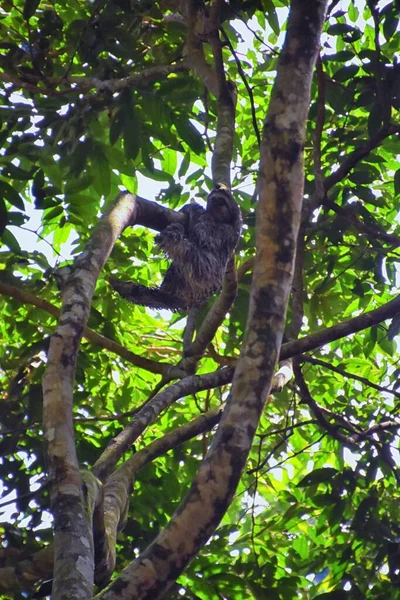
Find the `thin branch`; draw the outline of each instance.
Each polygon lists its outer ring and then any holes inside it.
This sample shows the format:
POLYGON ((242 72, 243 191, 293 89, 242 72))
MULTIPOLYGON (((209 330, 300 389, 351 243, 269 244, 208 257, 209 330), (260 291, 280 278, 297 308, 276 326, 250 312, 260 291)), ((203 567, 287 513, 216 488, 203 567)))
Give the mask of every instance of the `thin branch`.
POLYGON ((306 206, 304 207, 302 219, 302 223, 308 223, 310 216, 317 207, 321 204, 327 193, 332 187, 344 179, 357 164, 374 149, 380 145, 383 140, 392 135, 400 133, 400 125, 392 125, 383 128, 372 138, 363 144, 361 144, 345 158, 338 168, 324 180, 324 194, 322 195, 320 190, 315 190, 306 206))
POLYGON ((326 344, 343 338, 362 330, 376 325, 400 312, 400 295, 391 301, 376 309, 338 324, 295 341, 286 343, 282 345, 280 356, 280 360, 298 355, 318 348, 326 344))
POLYGON ((392 135, 400 133, 400 125, 393 125, 382 129, 372 138, 365 143, 356 148, 354 151, 349 154, 336 171, 326 178, 324 186, 325 193, 331 188, 346 177, 355 166, 361 160, 377 147, 378 147, 383 140, 392 135))
POLYGON ((375 225, 367 224, 355 215, 345 208, 338 205, 326 196, 325 197, 322 202, 325 206, 333 211, 337 214, 342 216, 351 223, 362 233, 366 233, 373 239, 379 239, 396 247, 400 246, 400 237, 393 233, 387 233, 377 222, 375 225))
MULTIPOLYGON (((170 371, 172 366, 168 363, 157 362, 134 353, 125 348, 116 342, 102 335, 85 326, 83 335, 88 341, 101 347, 117 355, 132 364, 156 374, 165 374, 170 371)), ((0 281, 0 294, 16 299, 25 304, 29 304, 47 312, 58 319, 60 315, 60 309, 47 301, 32 294, 19 287, 0 281)))
POLYGON ((261 143, 260 133, 257 121, 254 98, 253 92, 251 86, 249 85, 247 77, 244 71, 236 52, 231 43, 228 36, 221 26, 221 31, 223 35, 225 42, 227 43, 236 63, 239 74, 247 91, 250 102, 251 111, 253 127, 257 141, 259 147, 261 143))
POLYGON ((182 380, 170 386, 156 395, 137 412, 132 422, 128 425, 113 439, 92 468, 92 471, 100 480, 105 481, 114 468, 115 465, 120 458, 148 426, 155 421, 159 414, 167 408, 178 399, 196 392, 226 385, 232 381, 233 373, 233 367, 226 367, 215 372, 202 375, 195 375, 183 378, 182 380))
POLYGON ((72 92, 76 93, 93 89, 115 93, 127 88, 143 88, 154 82, 167 77, 171 74, 183 72, 187 71, 187 67, 183 61, 172 65, 161 65, 148 68, 139 73, 135 74, 119 79, 102 80, 98 78, 92 77, 67 76, 63 78, 46 78, 45 80, 40 76, 23 73, 23 80, 17 76, 6 73, 0 73, 0 81, 7 83, 12 83, 16 88, 25 89, 32 93, 38 93, 48 95, 63 95, 72 92), (68 88, 59 90, 59 86, 68 86, 68 88))
POLYGON ((374 383, 365 377, 360 376, 349 372, 339 367, 335 366, 328 362, 305 355, 300 359, 304 362, 319 366, 331 371, 339 374, 346 378, 361 382, 365 385, 383 393, 391 394, 400 400, 400 392, 379 385, 374 383))
POLYGON ((336 422, 341 424, 332 424, 326 417, 326 412, 314 399, 310 393, 307 385, 304 379, 301 368, 297 360, 295 360, 294 365, 295 381, 299 391, 301 399, 310 409, 320 426, 328 432, 333 438, 351 448, 356 450, 356 446, 353 440, 350 436, 344 434, 339 428, 340 426, 352 433, 357 433, 357 430, 340 415, 337 415, 331 411, 328 411, 329 416, 334 418, 336 422))

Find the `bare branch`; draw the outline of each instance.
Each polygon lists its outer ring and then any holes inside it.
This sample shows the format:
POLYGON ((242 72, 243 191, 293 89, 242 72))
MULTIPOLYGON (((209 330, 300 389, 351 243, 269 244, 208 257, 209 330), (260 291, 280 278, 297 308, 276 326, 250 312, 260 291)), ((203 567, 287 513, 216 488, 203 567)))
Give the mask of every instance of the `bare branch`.
POLYGON ((211 447, 203 462, 189 492, 167 526, 135 561, 126 567, 120 575, 98 598, 104 600, 111 600, 122 585, 126 596, 158 600, 172 584, 216 528, 232 499, 243 470, 256 428, 268 393, 279 352, 292 276, 296 240, 300 219, 303 185, 302 151, 312 75, 327 3, 320 0, 292 0, 287 32, 264 133, 261 155, 261 187, 258 220, 257 257, 253 281, 246 338, 232 387, 232 396, 227 405, 211 447), (267 224, 274 222, 274 230, 267 224), (161 571, 163 575, 162 581, 158 576, 161 571))
POLYGON ((254 98, 253 91, 249 83, 246 75, 243 69, 240 61, 226 33, 221 26, 221 31, 223 35, 224 39, 228 46, 233 56, 237 66, 238 72, 243 82, 247 91, 250 103, 251 109, 252 120, 254 133, 257 141, 259 147, 261 143, 261 138, 259 129, 257 121, 254 98))
POLYGON ((202 390, 210 389, 228 384, 232 381, 233 373, 233 368, 227 367, 215 372, 203 375, 189 376, 161 391, 142 407, 136 414, 132 422, 119 434, 113 439, 92 468, 92 472, 104 482, 113 470, 115 465, 120 458, 148 426, 155 421, 158 415, 178 399, 202 390))
POLYGON ((338 205, 326 196, 325 196, 322 202, 325 206, 343 217, 354 225, 361 233, 365 233, 369 235, 374 239, 379 239, 396 247, 400 246, 400 237, 393 233, 388 233, 377 223, 373 225, 365 223, 358 218, 356 214, 352 213, 347 209, 338 205))
POLYGON ((386 304, 376 309, 338 324, 295 341, 286 343, 282 345, 280 356, 280 360, 298 355, 318 348, 328 343, 348 336, 349 335, 378 324, 383 321, 396 315, 400 310, 400 295, 386 304))
POLYGON ((344 434, 340 427, 344 428, 351 433, 357 433, 357 430, 340 415, 336 415, 331 411, 327 411, 317 403, 311 395, 302 373, 301 368, 297 361, 295 359, 294 364, 295 381, 300 393, 301 401, 308 405, 312 413, 321 427, 325 430, 335 439, 346 445, 353 449, 357 448, 351 437, 344 434), (326 416, 328 414, 335 419, 336 423, 331 423, 326 416))

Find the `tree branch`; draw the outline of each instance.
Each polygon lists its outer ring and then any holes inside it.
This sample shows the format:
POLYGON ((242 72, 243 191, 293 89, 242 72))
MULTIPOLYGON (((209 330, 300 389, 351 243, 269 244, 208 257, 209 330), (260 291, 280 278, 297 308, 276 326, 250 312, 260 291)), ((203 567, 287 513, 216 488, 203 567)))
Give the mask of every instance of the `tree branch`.
POLYGON ((146 428, 155 421, 158 415, 178 399, 202 390, 210 389, 228 384, 232 381, 233 373, 233 368, 227 367, 220 370, 203 375, 195 375, 187 377, 160 392, 144 405, 136 414, 132 422, 127 426, 113 439, 92 468, 92 472, 103 481, 105 481, 114 468, 115 464, 146 428))
POLYGON ((286 343, 282 345, 280 356, 280 360, 298 355, 318 348, 328 343, 342 338, 362 330, 376 325, 400 312, 400 295, 386 304, 376 309, 338 324, 295 341, 286 343))
POLYGON ((356 227, 361 233, 365 233, 369 235, 374 239, 379 239, 396 247, 400 246, 400 237, 393 233, 388 233, 380 227, 378 223, 374 225, 367 224, 362 221, 354 214, 347 209, 338 205, 326 196, 322 201, 323 205, 335 212, 337 214, 342 216, 356 227))
POLYGON ((39 93, 47 95, 62 95, 72 92, 77 93, 93 89, 115 93, 126 88, 137 88, 144 87, 153 82, 164 78, 173 73, 177 73, 187 71, 187 66, 182 62, 170 65, 161 65, 144 69, 141 73, 135 74, 119 79, 104 80, 92 77, 85 77, 69 76, 62 78, 55 78, 47 77, 44 81, 42 76, 34 75, 27 73, 23 73, 23 79, 17 76, 6 73, 0 73, 0 81, 11 83, 18 89, 25 89, 32 93, 39 93), (67 85, 68 89, 59 90, 58 87, 67 85))
MULTIPOLYGON (((102 335, 87 327, 84 327, 83 336, 90 342, 99 346, 119 356, 134 365, 153 373, 162 374, 168 373, 172 366, 168 363, 159 362, 151 360, 130 351, 116 342, 102 335)), ((25 304, 29 304, 37 307, 47 312, 57 318, 60 316, 60 309, 47 301, 30 293, 19 287, 0 281, 0 294, 16 299, 25 304)))
POLYGON ((45 437, 48 443, 48 460, 52 486, 51 503, 54 520, 54 552, 55 560, 53 594, 59 600, 66 600, 70 595, 70 589, 82 589, 87 598, 91 596, 93 587, 94 556, 91 520, 86 508, 82 482, 74 441, 72 412, 73 402, 73 390, 77 355, 82 334, 88 318, 95 284, 101 269, 109 255, 117 238, 126 226, 135 219, 137 208, 135 198, 129 194, 121 194, 96 226, 85 249, 74 262, 62 291, 63 304, 58 325, 50 341, 47 366, 43 378, 43 410, 45 437), (85 568, 77 568, 76 561, 77 555, 85 568))
POLYGON ((383 393, 390 394, 400 399, 400 392, 388 388, 374 383, 368 379, 364 377, 351 373, 339 367, 333 365, 327 362, 310 356, 305 355, 300 358, 304 362, 323 367, 323 368, 339 374, 346 378, 361 382, 365 385, 383 393))
POLYGON ((327 3, 317 0, 292 0, 287 32, 264 132, 261 155, 260 175, 261 187, 258 223, 257 254, 245 343, 236 371, 231 396, 208 454, 201 464, 190 490, 167 526, 135 561, 126 567, 117 579, 97 597, 101 600, 111 600, 122 586, 125 595, 141 600, 147 597, 156 600, 164 594, 216 528, 232 499, 243 470, 256 428, 268 393, 279 352, 292 276, 296 240, 300 218, 304 176, 302 165, 302 154, 312 75, 327 3))

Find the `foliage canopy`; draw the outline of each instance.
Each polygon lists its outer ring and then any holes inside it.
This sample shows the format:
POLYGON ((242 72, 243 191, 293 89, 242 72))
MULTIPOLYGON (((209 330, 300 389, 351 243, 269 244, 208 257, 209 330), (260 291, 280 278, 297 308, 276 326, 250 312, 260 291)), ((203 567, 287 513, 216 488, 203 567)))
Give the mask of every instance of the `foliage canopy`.
MULTIPOLYGON (((320 334, 309 347, 297 349, 293 380, 268 399, 236 496, 216 533, 179 578, 167 597, 206 599, 278 598, 375 599, 400 598, 399 426, 398 306, 375 320, 352 321, 343 333, 331 327, 386 305, 398 292, 400 182, 399 155, 400 68, 397 61, 400 42, 396 2, 359 1, 330 3, 314 77, 304 153, 305 180, 303 217, 286 332, 289 345, 310 334, 320 334)), ((126 0, 51 2, 7 0, 0 10, 0 140, 0 294, 0 376, 2 381, 0 487, 5 498, 1 573, 52 542, 46 460, 42 434, 42 375, 61 297, 50 271, 81 253, 100 214, 123 188, 176 210, 196 194, 202 200, 213 187, 210 163, 217 128, 218 102, 187 57, 187 28, 177 3, 126 0)), ((84 336, 78 355, 74 407, 76 449, 82 468, 89 470, 157 388, 164 364, 177 365, 182 353, 183 316, 130 305, 112 293, 107 279, 112 274, 147 285, 158 285, 168 264, 153 247, 154 232, 143 226, 126 229, 116 245, 96 286, 88 326, 103 337, 84 336)), ((245 218, 236 260, 240 279, 236 301, 198 363, 197 374, 207 374, 237 362, 246 325, 255 241, 259 144, 286 26, 289 2, 277 0, 221 2, 222 55, 226 77, 236 84, 238 95, 233 154, 232 190, 245 218)), ((118 573, 163 529, 189 487, 214 436, 211 420, 207 430, 163 452, 137 473, 126 524, 117 541, 118 573)), ((214 411, 227 400, 229 383, 182 396, 152 422, 118 463, 202 414, 214 411)), ((1 598, 26 597, 16 581, 14 589, 0 588, 1 598)), ((213 45, 201 44, 208 65, 214 65, 213 45)), ((212 301, 197 314, 198 326, 209 311, 212 301)))

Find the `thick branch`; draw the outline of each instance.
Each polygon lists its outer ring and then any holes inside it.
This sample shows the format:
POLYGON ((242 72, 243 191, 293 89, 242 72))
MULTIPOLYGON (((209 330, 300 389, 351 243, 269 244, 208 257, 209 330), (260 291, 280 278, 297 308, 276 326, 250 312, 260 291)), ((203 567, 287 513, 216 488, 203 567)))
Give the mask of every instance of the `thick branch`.
POLYGON ((104 482, 112 471, 116 463, 138 437, 150 424, 154 422, 159 414, 178 399, 202 390, 210 389, 228 384, 232 381, 233 369, 229 367, 207 374, 187 377, 160 392, 141 408, 132 421, 124 430, 113 439, 97 461, 93 467, 92 472, 104 482))
POLYGON ((127 226, 140 222, 148 226, 164 227, 172 219, 181 220, 186 217, 140 199, 130 193, 121 193, 94 229, 90 240, 85 249, 70 268, 59 269, 63 301, 59 323, 50 341, 47 366, 43 381, 44 411, 44 425, 48 446, 49 468, 53 483, 52 494, 52 509, 54 516, 55 539, 54 544, 55 561, 53 595, 57 600, 69 597, 71 587, 82 591, 81 598, 91 598, 93 583, 93 554, 92 523, 86 508, 74 442, 72 412, 73 393, 76 359, 82 334, 87 321, 96 280, 118 237, 127 226), (81 563, 76 565, 77 555, 81 563))
POLYGON ((121 195, 95 228, 86 249, 75 261, 62 292, 63 300, 59 323, 50 341, 47 366, 43 379, 43 407, 45 436, 48 443, 48 453, 49 469, 52 480, 52 507, 55 535, 54 546, 55 560, 53 596, 56 600, 68 599, 71 588, 81 590, 80 598, 90 598, 92 594, 94 561, 92 533, 92 524, 86 509, 74 440, 72 415, 74 378, 77 355, 82 334, 88 318, 95 284, 101 269, 109 255, 117 238, 126 226, 134 220, 137 211, 135 198, 130 195, 121 195), (77 556, 85 568, 77 568, 77 556))
MULTIPOLYGON (((96 501, 95 494, 88 494, 94 511, 93 525, 95 544, 97 576, 95 581, 105 582, 112 572, 115 565, 115 545, 118 532, 124 527, 128 502, 136 474, 153 460, 192 438, 209 431, 218 423, 221 417, 224 404, 205 412, 186 424, 168 433, 137 452, 117 469, 110 477, 104 486, 104 498, 103 502, 96 501)), ((11 567, 0 568, 0 591, 12 595, 21 591, 30 591, 39 580, 47 580, 52 577, 53 569, 53 546, 49 545, 44 549, 22 559, 11 567)), ((280 391, 292 377, 292 373, 289 362, 274 376, 270 392, 280 391)), ((86 484, 91 480, 85 474, 86 484)))
POLYGON ((215 72, 207 62, 205 58, 201 38, 201 34, 206 30, 206 19, 201 4, 195 0, 188 0, 185 4, 185 9, 187 24, 187 35, 184 53, 186 62, 191 69, 199 78, 203 83, 209 92, 218 98, 218 80, 215 72))
MULTIPOLYGON (((115 566, 115 546, 117 534, 122 528, 127 506, 136 475, 141 469, 158 457, 164 455, 170 450, 191 439, 201 434, 209 431, 219 423, 225 404, 207 411, 188 423, 168 433, 137 452, 111 475, 104 487, 104 522, 105 528, 104 537, 104 556, 101 561, 104 571, 103 575, 105 580, 111 575, 115 566)), ((292 377, 291 365, 288 360, 286 365, 275 375, 273 379, 271 392, 280 391, 292 377)))
POLYGON ((258 222, 257 255, 251 295, 250 310, 245 345, 236 371, 232 389, 232 398, 228 403, 212 445, 202 464, 189 492, 167 526, 137 560, 127 566, 114 583, 98 597, 111 600, 117 592, 121 598, 156 599, 161 597, 217 527, 235 493, 270 386, 278 355, 284 326, 286 307, 291 285, 296 240, 300 219, 303 185, 302 151, 310 94, 311 79, 326 7, 322 0, 292 0, 287 32, 264 133, 260 170, 261 189, 258 222))

